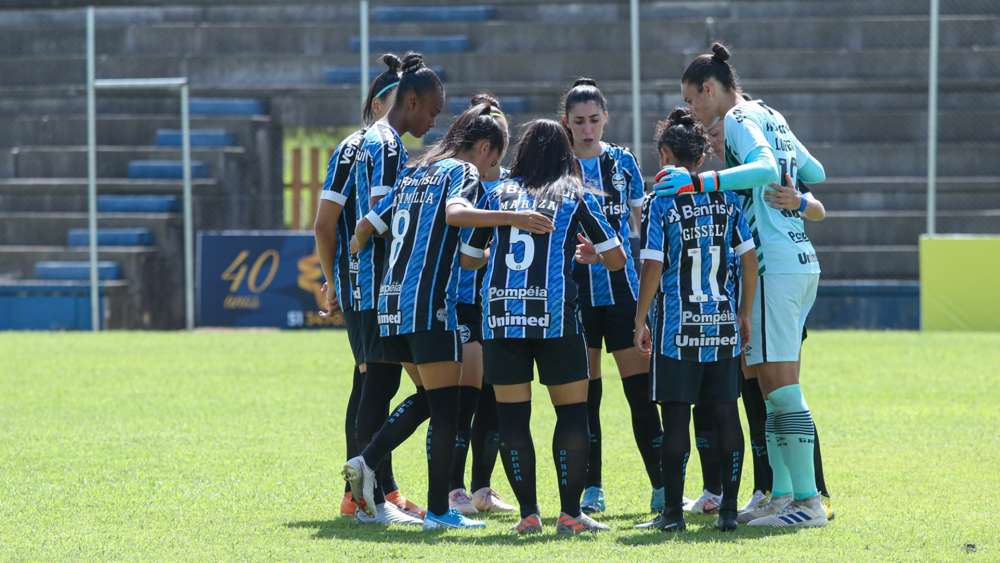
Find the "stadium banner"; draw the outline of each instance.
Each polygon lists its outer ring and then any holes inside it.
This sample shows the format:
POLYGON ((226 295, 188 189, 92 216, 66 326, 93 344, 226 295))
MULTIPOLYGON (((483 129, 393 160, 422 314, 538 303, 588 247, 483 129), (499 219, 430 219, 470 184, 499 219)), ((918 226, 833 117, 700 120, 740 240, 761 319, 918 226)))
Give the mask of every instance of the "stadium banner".
POLYGON ((919 246, 922 329, 932 331, 1000 331, 1000 300, 995 298, 1000 288, 1000 237, 992 236, 954 235, 934 236, 923 235, 920 240, 919 246))
POLYGON ((324 280, 312 233, 300 231, 203 231, 198 233, 197 272, 197 325, 209 327, 244 327, 315 328, 343 326, 341 314, 321 318, 319 311, 325 300, 321 288, 324 280))

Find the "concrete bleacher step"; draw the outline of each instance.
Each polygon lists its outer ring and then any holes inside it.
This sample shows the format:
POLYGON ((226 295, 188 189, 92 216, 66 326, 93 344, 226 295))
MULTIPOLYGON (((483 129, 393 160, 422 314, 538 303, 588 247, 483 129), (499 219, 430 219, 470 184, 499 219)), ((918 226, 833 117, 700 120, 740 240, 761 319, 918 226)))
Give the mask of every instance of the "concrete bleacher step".
MULTIPOLYGON (((881 210, 859 211, 835 211, 828 211, 827 218, 821 222, 809 222, 806 226, 807 233, 814 245, 862 245, 867 244, 890 245, 901 245, 916 244, 920 236, 926 232, 926 213, 921 211, 885 211, 881 210)), ((937 230, 942 233, 969 234, 987 234, 1000 235, 1000 208, 989 210, 937 211, 936 217, 937 230)))
MULTIPOLYGON (((141 146, 97 146, 97 177, 130 177, 133 162, 138 162, 135 178, 180 178, 180 149, 171 147, 141 146)), ((39 178, 67 178, 87 176, 87 146, 27 146, 10 149, 12 170, 4 170, 0 160, 0 177, 39 178)), ((227 173, 232 172, 238 177, 246 152, 243 147, 193 147, 192 152, 192 173, 195 178, 215 177, 223 181, 227 173)))
MULTIPOLYGON (((152 232, 145 228, 97 228, 97 241, 99 246, 124 246, 128 247, 141 246, 152 246, 155 242, 152 232)), ((72 247, 89 245, 90 235, 89 229, 75 228, 69 230, 66 237, 67 245, 72 247)))
MULTIPOLYGON (((828 211, 876 210, 893 211, 925 211, 927 202, 927 186, 926 177, 831 177, 828 181, 813 187, 814 194, 822 200, 828 211)), ((947 211, 1000 209, 1000 177, 938 177, 937 182, 937 209, 947 211)))
MULTIPOLYGON (((217 147, 232 146, 236 145, 236 140, 235 135, 223 129, 193 129, 189 131, 190 146, 195 147, 217 147)), ((156 133, 154 144, 158 146, 170 146, 175 147, 182 146, 183 140, 182 131, 179 129, 159 129, 156 133)))
MULTIPOLYGON (((89 281, 28 279, 24 280, 0 280, 0 330, 87 330, 91 329, 90 286, 89 281)), ((113 329, 143 328, 138 325, 139 317, 131 314, 131 305, 127 297, 128 283, 121 280, 99 281, 99 300, 101 324, 102 328, 113 329)))
MULTIPOLYGON (((35 264, 33 273, 35 278, 46 280, 90 280, 90 263, 86 261, 40 261, 35 264)), ((97 267, 99 280, 118 280, 122 278, 121 269, 117 263, 109 261, 98 261, 97 267)))
MULTIPOLYGON (((0 240, 5 244, 23 244, 58 245, 67 244, 67 233, 72 230, 83 231, 79 236, 81 244, 87 245, 88 214, 84 211, 63 212, 41 211, 14 212, 2 211, 0 215, 0 240)), ((182 235, 180 216, 176 213, 148 212, 98 212, 99 245, 108 245, 104 238, 108 236, 109 230, 130 229, 141 229, 147 232, 148 241, 129 242, 128 245, 142 245, 155 244, 174 253, 179 253, 182 235)), ((116 244, 123 244, 121 235, 115 235, 116 244)))
MULTIPOLYGON (((0 178, 0 208, 7 212, 86 212, 88 208, 87 184, 85 179, 77 178, 0 178)), ((181 182, 174 180, 134 180, 123 178, 98 178, 97 188, 99 211, 102 197, 123 197, 168 196, 180 201, 182 189, 181 182)), ((199 179, 191 181, 196 210, 204 205, 213 206, 222 204, 218 183, 213 179, 199 179)))
MULTIPOLYGON (((509 95, 500 98, 500 102, 504 112, 509 115, 512 114, 524 114, 532 111, 531 101, 529 97, 525 96, 509 95)), ((458 115, 469 107, 469 96, 462 97, 458 96, 449 96, 447 99, 447 111, 454 115, 458 115)))
MULTIPOLYGON (((335 85, 356 85, 360 82, 361 71, 360 67, 352 66, 339 66, 326 69, 323 73, 326 82, 335 85)), ((385 71, 385 66, 380 64, 372 64, 369 69, 369 82, 385 71)), ((447 81, 447 73, 443 66, 437 65, 431 65, 430 67, 439 77, 443 81, 447 81)))
POLYGON ((866 279, 873 280, 916 280, 919 276, 918 246, 914 244, 910 245, 880 245, 866 244, 860 245, 826 246, 820 245, 815 246, 821 267, 823 279, 832 280, 866 279))
POLYGON ((807 324, 809 328, 837 329, 914 330, 919 329, 920 293, 919 281, 913 280, 820 280, 816 300, 810 312, 807 324))
POLYGON ((497 10, 496 6, 488 5, 467 5, 463 6, 378 6, 373 8, 370 13, 371 20, 375 22, 425 22, 488 21, 496 17, 497 10))
MULTIPOLYGON (((418 36, 387 35, 369 37, 369 47, 371 51, 379 52, 383 51, 402 52, 410 50, 428 54, 453 53, 464 53, 472 50, 472 45, 468 36, 462 35, 446 35, 434 36, 426 35, 418 36)), ((349 41, 350 51, 355 52, 360 52, 360 37, 354 35, 349 41)))

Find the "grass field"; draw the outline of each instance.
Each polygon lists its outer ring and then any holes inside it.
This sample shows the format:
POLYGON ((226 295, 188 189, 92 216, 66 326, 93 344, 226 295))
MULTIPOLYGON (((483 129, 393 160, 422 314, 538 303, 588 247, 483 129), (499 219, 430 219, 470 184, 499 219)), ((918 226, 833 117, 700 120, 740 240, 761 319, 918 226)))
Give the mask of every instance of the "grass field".
MULTIPOLYGON (((429 533, 361 527, 336 515, 342 487, 338 474, 344 455, 342 425, 350 372, 346 337, 340 332, 198 332, 192 333, 4 334, 0 340, 0 560, 135 559, 174 560, 349 559, 430 558, 441 560, 572 559, 905 560, 999 560, 997 508, 1000 504, 1000 335, 833 332, 811 332, 805 348, 804 386, 822 436, 826 470, 838 517, 828 528, 787 533, 743 528, 728 536, 712 531, 709 519, 690 519, 688 533, 675 536, 631 530, 632 524, 645 518, 649 491, 630 432, 626 404, 611 361, 607 361, 604 400, 604 473, 610 511, 601 517, 614 531, 595 537, 557 539, 551 522, 559 508, 548 446, 554 417, 545 394, 537 387, 533 425, 539 457, 539 495, 548 530, 544 535, 522 538, 508 534, 514 516, 489 517, 486 531, 429 533)), ((394 459, 403 491, 424 504, 426 471, 421 430, 394 459)), ((701 485, 698 464, 691 460, 686 493, 695 497, 701 485)), ((514 498, 498 463, 493 485, 510 501, 514 498)), ((749 494, 750 467, 745 467, 743 498, 749 494)))

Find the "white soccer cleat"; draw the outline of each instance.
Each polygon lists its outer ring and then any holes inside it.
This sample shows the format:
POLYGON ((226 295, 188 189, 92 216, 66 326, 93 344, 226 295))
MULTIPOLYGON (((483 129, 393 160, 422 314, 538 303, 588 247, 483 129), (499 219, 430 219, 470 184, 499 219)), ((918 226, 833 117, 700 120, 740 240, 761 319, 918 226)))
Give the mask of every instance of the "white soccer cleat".
POLYGON ((472 497, 472 502, 475 508, 480 512, 512 512, 516 509, 511 505, 507 503, 492 489, 487 486, 476 491, 472 497))
POLYGON ((349 484, 356 500, 359 494, 365 503, 358 503, 358 507, 370 517, 375 517, 374 487, 376 483, 375 472, 369 468, 361 456, 356 456, 345 463, 342 470, 342 475, 349 484))
POLYGON ((791 494, 780 496, 772 496, 770 500, 755 509, 739 513, 737 519, 740 524, 747 524, 757 519, 774 515, 780 512, 792 502, 793 498, 791 494))
POLYGON ((717 514, 721 505, 722 497, 709 491, 705 490, 701 496, 689 504, 685 504, 684 511, 696 514, 717 514))
POLYGON ((370 516, 360 509, 356 513, 356 521, 362 524, 375 524, 389 526, 407 525, 418 526, 423 526, 423 521, 408 514, 389 502, 387 502, 377 505, 374 516, 370 516))
POLYGON ((746 504, 739 510, 739 513, 748 512, 756 509, 767 503, 769 498, 767 494, 759 490, 755 490, 753 494, 746 504))
POLYGON ((775 514, 755 519, 749 522, 749 526, 762 527, 824 527, 828 522, 825 508, 818 495, 808 499, 789 503, 784 509, 775 514))
POLYGON ((466 490, 463 488, 452 490, 448 496, 449 508, 454 509, 463 515, 475 515, 479 512, 473 503, 466 490))

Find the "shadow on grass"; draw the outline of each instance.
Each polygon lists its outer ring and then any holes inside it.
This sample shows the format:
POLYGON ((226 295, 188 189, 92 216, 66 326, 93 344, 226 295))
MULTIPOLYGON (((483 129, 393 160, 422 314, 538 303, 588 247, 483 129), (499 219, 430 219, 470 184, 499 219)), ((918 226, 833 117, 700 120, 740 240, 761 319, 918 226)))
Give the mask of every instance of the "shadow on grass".
POLYGON ((694 519, 689 518, 687 531, 681 532, 664 532, 656 530, 648 530, 638 533, 620 536, 615 541, 620 544, 627 546, 642 546, 677 542, 682 543, 704 543, 737 542, 765 537, 790 534, 798 532, 798 528, 765 528, 740 525, 734 532, 719 532, 714 526, 714 519, 710 520, 694 519))

